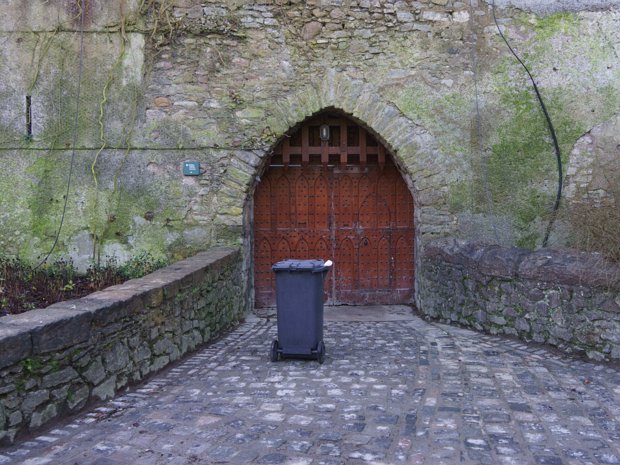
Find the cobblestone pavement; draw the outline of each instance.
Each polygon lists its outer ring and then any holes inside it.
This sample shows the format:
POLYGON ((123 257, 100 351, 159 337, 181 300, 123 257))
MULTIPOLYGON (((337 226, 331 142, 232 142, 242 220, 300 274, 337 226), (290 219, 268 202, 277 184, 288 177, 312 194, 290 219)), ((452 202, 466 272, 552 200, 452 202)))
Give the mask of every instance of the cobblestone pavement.
POLYGON ((620 464, 620 373, 614 368, 566 358, 527 344, 424 321, 401 312, 380 321, 349 321, 345 318, 333 318, 325 323, 326 362, 322 365, 308 360, 269 361, 269 346, 277 331, 273 319, 253 317, 222 340, 195 353, 153 379, 82 415, 9 449, 0 450, 0 464, 52 465, 176 465, 230 463, 309 465, 366 464, 620 464))

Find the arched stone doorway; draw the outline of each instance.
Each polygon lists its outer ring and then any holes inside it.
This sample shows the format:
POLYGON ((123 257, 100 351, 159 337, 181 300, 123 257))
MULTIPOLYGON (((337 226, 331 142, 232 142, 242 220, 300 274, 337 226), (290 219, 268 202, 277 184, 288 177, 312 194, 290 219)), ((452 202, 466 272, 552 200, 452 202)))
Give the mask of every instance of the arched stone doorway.
POLYGON ((334 259, 334 266, 326 281, 326 292, 329 304, 386 304, 407 303, 412 300, 414 287, 414 220, 412 196, 387 150, 373 135, 344 115, 336 112, 324 112, 307 120, 278 144, 256 190, 254 200, 254 264, 255 304, 257 308, 275 305, 275 276, 271 269, 273 263, 288 258, 304 259, 311 258, 334 259))

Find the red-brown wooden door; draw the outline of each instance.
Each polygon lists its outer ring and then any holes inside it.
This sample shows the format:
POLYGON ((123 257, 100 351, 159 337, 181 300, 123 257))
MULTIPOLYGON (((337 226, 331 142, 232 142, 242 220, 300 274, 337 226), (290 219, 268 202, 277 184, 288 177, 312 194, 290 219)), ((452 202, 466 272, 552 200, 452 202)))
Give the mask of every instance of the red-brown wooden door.
POLYGON ((325 282, 326 297, 329 304, 392 304, 409 302, 413 294, 414 233, 412 197, 399 172, 386 155, 385 149, 366 131, 345 118, 324 115, 303 125, 298 132, 278 146, 273 155, 271 164, 256 190, 254 219, 255 257, 255 302, 257 308, 275 305, 275 275, 271 269, 272 264, 288 258, 303 259, 333 259, 334 265, 325 282), (319 128, 322 123, 330 126, 330 141, 320 141, 319 128))

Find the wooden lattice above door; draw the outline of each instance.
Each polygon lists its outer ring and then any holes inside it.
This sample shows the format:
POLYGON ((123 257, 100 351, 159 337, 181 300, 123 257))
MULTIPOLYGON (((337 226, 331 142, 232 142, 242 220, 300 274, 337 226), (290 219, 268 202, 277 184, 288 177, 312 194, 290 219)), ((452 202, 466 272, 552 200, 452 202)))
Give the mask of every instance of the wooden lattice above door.
POLYGON ((382 145, 361 127, 343 116, 323 115, 306 122, 296 133, 283 140, 275 150, 268 168, 256 190, 254 218, 254 255, 256 307, 275 306, 275 275, 271 269, 272 264, 287 258, 306 259, 332 259, 335 265, 324 283, 329 304, 384 304, 407 303, 413 298, 414 244, 413 201, 407 186, 382 145), (329 139, 321 141, 321 126, 329 128, 329 139))

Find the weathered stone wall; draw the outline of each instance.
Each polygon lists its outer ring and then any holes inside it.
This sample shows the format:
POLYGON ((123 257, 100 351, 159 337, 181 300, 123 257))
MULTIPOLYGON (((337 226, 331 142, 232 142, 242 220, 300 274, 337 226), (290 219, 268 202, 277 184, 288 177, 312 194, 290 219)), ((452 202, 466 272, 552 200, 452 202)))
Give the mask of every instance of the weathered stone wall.
MULTIPOLYGON (((114 255, 122 260, 139 250, 180 258, 216 243, 245 246, 245 257, 251 257, 252 195, 275 143, 300 121, 325 108, 339 108, 368 128, 389 148, 414 196, 418 243, 449 235, 533 248, 540 244, 555 196, 556 164, 548 131, 527 76, 499 36, 493 16, 534 75, 552 117, 565 159, 581 136, 620 115, 620 16, 616 0, 553 0, 544 7, 530 0, 498 0, 496 8, 484 1, 422 0, 218 1, 214 0, 86 1, 85 34, 81 36, 78 2, 9 0, 0 21, 0 164, 0 247, 5 253, 35 260, 53 245, 63 209, 68 173, 73 165, 73 178, 57 254, 67 254, 83 269, 96 258, 114 255), (180 166, 185 159, 201 161, 205 173, 198 177, 183 177, 180 166), (33 136, 25 135, 25 96, 32 97, 33 136), (77 85, 81 83, 76 151, 73 146, 77 85), (84 66, 79 61, 82 37, 84 66)), ((551 243, 561 245, 570 241, 571 221, 562 219, 554 230, 551 243)), ((590 165, 599 166, 600 150, 593 150, 590 165)), ((581 166, 571 156, 569 174, 581 166)), ((609 147, 620 141, 612 134, 609 147)))
POLYGON ((430 317, 471 327, 492 333, 517 336, 525 340, 554 345, 568 352, 583 353, 596 360, 620 360, 620 268, 607 262, 599 255, 565 250, 561 251, 545 250, 530 252, 522 249, 493 246, 453 239, 442 239, 427 245, 423 256, 419 290, 420 310, 430 317))
POLYGON ((135 279, 76 300, 64 302, 18 315, 0 317, 0 442, 12 442, 16 434, 35 429, 59 416, 76 412, 89 401, 110 398, 119 390, 164 367, 200 345, 216 338, 243 319, 246 306, 243 295, 242 258, 239 250, 214 248, 139 279, 135 279))
POLYGON ((620 114, 613 119, 593 128, 581 137, 574 146, 570 156, 569 168, 567 172, 565 196, 568 201, 574 203, 583 203, 589 206, 599 207, 615 207, 620 200, 620 165, 616 162, 620 156, 620 144, 616 136, 620 133, 620 114))

